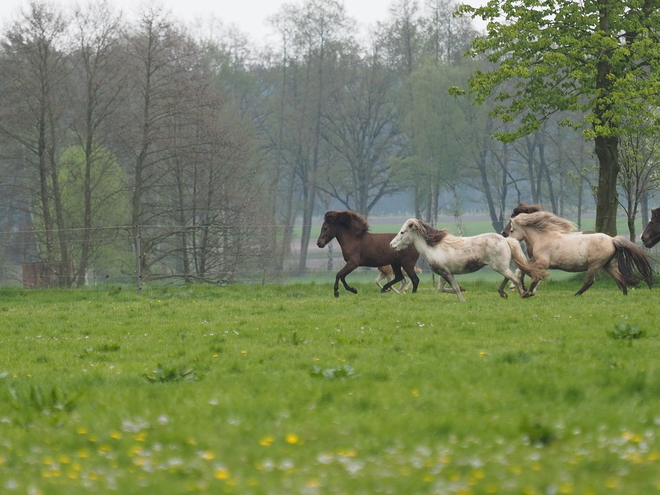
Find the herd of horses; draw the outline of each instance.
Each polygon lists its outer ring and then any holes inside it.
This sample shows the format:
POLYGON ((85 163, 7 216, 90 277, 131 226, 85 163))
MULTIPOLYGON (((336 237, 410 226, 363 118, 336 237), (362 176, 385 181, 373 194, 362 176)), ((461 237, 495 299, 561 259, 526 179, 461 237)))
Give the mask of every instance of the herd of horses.
MULTIPOLYGON (((346 265, 335 275, 334 296, 339 298, 339 281, 348 292, 357 293, 346 281, 346 276, 360 266, 379 268, 380 273, 376 281, 382 292, 391 290, 404 292, 412 284, 412 292, 416 292, 419 284, 417 260, 421 256, 435 274, 440 276, 439 290, 455 293, 460 301, 466 301, 462 293, 465 289, 457 284, 454 275, 474 272, 487 265, 504 277, 498 289, 500 297, 507 298, 506 284, 510 281, 523 299, 534 295, 539 283, 547 277, 551 268, 569 272, 586 272, 584 283, 575 295, 583 294, 593 283, 597 272, 602 268, 613 277, 619 289, 626 295, 628 287, 637 287, 643 280, 651 289, 653 282, 653 272, 649 256, 642 248, 621 236, 614 237, 596 232, 577 232, 576 224, 541 209, 538 205, 521 204, 515 208, 507 225, 501 233, 487 233, 469 237, 455 237, 443 229, 437 229, 413 217, 405 222, 398 233, 371 233, 365 216, 352 211, 326 211, 317 244, 322 249, 334 238, 339 243, 346 265), (532 279, 528 289, 524 283, 525 275, 532 279), (384 285, 379 284, 382 279, 388 279, 384 285), (443 288, 448 283, 451 289, 443 288), (521 244, 525 245, 527 256, 521 244)), ((660 207, 652 211, 652 216, 641 237, 644 247, 651 248, 660 241, 660 207)))

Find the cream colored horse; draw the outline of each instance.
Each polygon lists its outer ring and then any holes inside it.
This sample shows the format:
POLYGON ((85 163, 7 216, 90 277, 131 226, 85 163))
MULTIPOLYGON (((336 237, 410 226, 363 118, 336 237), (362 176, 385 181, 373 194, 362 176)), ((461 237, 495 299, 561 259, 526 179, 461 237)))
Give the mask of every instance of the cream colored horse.
MULTIPOLYGON (((572 232, 578 228, 571 222, 547 212, 523 214, 511 218, 510 236, 520 241, 525 241, 533 254, 535 262, 547 269, 557 269, 569 272, 587 272, 584 283, 576 295, 582 294, 593 284, 596 273, 602 268, 612 276, 623 294, 627 295, 627 286, 636 286, 642 280, 646 282, 650 288, 653 282, 651 265, 645 252, 638 246, 621 236, 613 237, 600 233, 585 235, 579 232, 572 232)), ((539 281, 533 281, 528 291, 534 290, 539 281)))
MULTIPOLYGON (((469 237, 457 237, 447 233, 446 230, 438 230, 417 219, 409 219, 403 225, 400 231, 389 245, 397 251, 413 244, 418 252, 428 263, 432 270, 449 283, 460 301, 465 301, 453 274, 472 273, 487 265, 505 277, 513 281, 522 297, 528 297, 533 294, 524 291, 517 275, 510 269, 511 260, 526 274, 534 280, 545 278, 546 270, 539 270, 526 259, 518 241, 511 238, 505 238, 495 232, 469 237)), ((508 297, 506 292, 501 286, 498 291, 503 298, 508 297)))

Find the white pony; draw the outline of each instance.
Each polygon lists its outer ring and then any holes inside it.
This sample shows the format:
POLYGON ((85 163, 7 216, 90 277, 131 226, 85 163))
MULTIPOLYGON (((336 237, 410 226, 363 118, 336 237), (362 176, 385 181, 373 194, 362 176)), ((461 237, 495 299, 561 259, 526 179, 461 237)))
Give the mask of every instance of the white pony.
MULTIPOLYGON (((488 233, 470 237, 458 237, 448 234, 446 230, 438 230, 417 219, 409 219, 403 225, 400 231, 389 245, 394 249, 399 250, 413 244, 419 253, 428 263, 431 269, 449 283, 460 301, 465 301, 454 278, 454 274, 472 273, 487 265, 502 275, 508 280, 512 280, 522 297, 529 297, 534 294, 525 291, 518 277, 510 268, 511 260, 526 274, 534 280, 544 279, 548 272, 527 260, 518 241, 495 233, 488 233)), ((506 291, 499 287, 498 291, 502 298, 507 298, 506 291)))

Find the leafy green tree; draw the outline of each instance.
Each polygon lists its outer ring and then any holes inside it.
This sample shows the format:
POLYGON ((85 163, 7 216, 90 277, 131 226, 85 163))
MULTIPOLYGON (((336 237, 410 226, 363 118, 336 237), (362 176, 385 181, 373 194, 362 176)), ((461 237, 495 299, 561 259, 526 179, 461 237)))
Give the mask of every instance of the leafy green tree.
POLYGON ((457 12, 487 21, 487 34, 474 40, 470 54, 475 57, 484 53, 490 61, 499 64, 492 70, 475 72, 469 80, 469 91, 475 93, 477 101, 483 101, 492 94, 499 103, 492 113, 505 121, 517 123, 513 131, 496 135, 501 140, 510 141, 538 130, 547 117, 559 111, 567 113, 565 124, 580 129, 587 138, 593 139, 599 164, 596 230, 610 234, 616 234, 617 192, 617 177, 620 171, 618 148, 621 135, 639 126, 637 120, 649 115, 649 103, 657 103, 659 97, 660 29, 660 1, 589 0, 582 2, 567 0, 491 0, 482 7, 461 6, 457 12), (515 82, 512 91, 500 90, 501 84, 507 81, 515 82))

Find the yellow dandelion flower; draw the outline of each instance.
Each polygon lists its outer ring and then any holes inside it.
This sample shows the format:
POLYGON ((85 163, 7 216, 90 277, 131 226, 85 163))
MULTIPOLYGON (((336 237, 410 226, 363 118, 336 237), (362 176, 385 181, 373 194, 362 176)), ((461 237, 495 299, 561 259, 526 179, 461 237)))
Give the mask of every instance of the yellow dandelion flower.
POLYGON ((60 454, 57 459, 58 459, 59 462, 63 464, 67 464, 70 463, 70 458, 68 455, 64 454, 60 454))
POLYGON ((290 444, 295 444, 299 442, 299 436, 294 433, 288 433, 285 438, 286 442, 290 444))
POLYGON ((217 468, 214 472, 214 477, 219 480, 227 480, 231 477, 229 471, 225 468, 217 468))
POLYGON ((1 465, 5 464, 6 460, 3 456, 0 456, 0 465, 1 465))
POLYGON ((337 454, 341 456, 346 457, 352 458, 357 456, 357 451, 354 449, 345 449, 337 452, 337 454))
POLYGON ((121 439, 121 432, 115 430, 113 431, 112 431, 110 435, 113 439, 117 440, 121 439))
POLYGON ((321 487, 321 483, 319 479, 317 478, 313 478, 309 480, 308 480, 306 484, 306 487, 312 489, 319 488, 321 487))
POLYGON ((247 485, 253 487, 258 486, 259 484, 258 480, 255 478, 249 478, 246 482, 247 485))
POLYGON ((498 489, 498 487, 496 484, 492 483, 486 486, 486 492, 489 493, 497 493, 498 489))
POLYGON ((241 354, 245 354, 248 352, 245 350, 241 350, 241 354))
POLYGON ((569 494, 573 493, 573 485, 569 483, 561 483, 559 487, 559 493, 564 494, 569 494))
POLYGON ((422 481, 429 483, 433 482, 434 480, 434 475, 428 472, 427 473, 426 472, 422 478, 422 481))
POLYGON ((419 397, 420 393, 419 393, 418 389, 413 389, 411 392, 414 397, 419 397))
POLYGON ((518 465, 511 465, 509 469, 513 474, 520 475, 522 472, 522 467, 518 465))
POLYGON ((214 453, 210 451, 204 451, 201 456, 203 460, 205 460, 209 461, 214 459, 215 457, 214 453))
POLYGON ((143 448, 141 445, 134 445, 129 451, 128 455, 131 457, 133 457, 140 454, 142 452, 143 448))
POLYGON ((87 458, 89 457, 89 453, 86 449, 82 448, 84 449, 79 449, 76 453, 77 457, 82 458, 87 458))
POLYGON ((99 446, 98 450, 99 454, 105 454, 107 453, 111 450, 109 446, 105 444, 103 444, 99 446))
POLYGON ((480 480, 484 478, 485 477, 485 473, 483 469, 476 469, 472 474, 472 475, 475 479, 480 480))
POLYGON ((615 478, 611 477, 610 477, 608 478, 607 479, 605 485, 608 488, 616 488, 619 484, 619 480, 615 478))
POLYGON ((70 479, 77 479, 78 477, 78 473, 73 470, 69 470, 67 473, 67 477, 70 479))
POLYGON ((83 426, 79 426, 76 431, 78 435, 86 435, 88 432, 87 428, 83 426))
POLYGON ((147 436, 147 432, 143 431, 141 431, 137 433, 135 437, 135 441, 142 442, 143 442, 146 440, 147 436))
POLYGON ((531 465, 531 469, 534 471, 540 471, 544 468, 543 467, 540 462, 536 462, 531 465))
POLYGON ((43 464, 48 466, 52 465, 54 461, 53 460, 50 456, 46 456, 43 460, 43 464))
POLYGON ((274 436, 269 434, 264 437, 259 441, 260 445, 267 447, 271 445, 274 442, 275 438, 274 436))
POLYGON ((650 452, 647 459, 651 462, 656 461, 660 459, 660 455, 656 452, 650 452))

